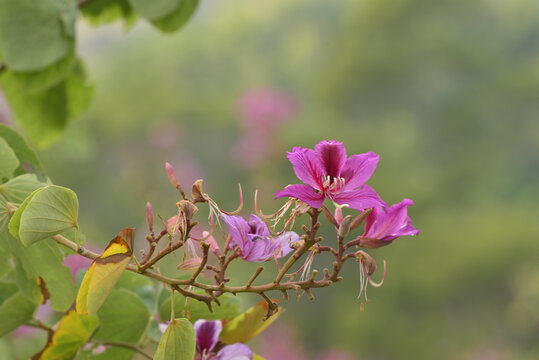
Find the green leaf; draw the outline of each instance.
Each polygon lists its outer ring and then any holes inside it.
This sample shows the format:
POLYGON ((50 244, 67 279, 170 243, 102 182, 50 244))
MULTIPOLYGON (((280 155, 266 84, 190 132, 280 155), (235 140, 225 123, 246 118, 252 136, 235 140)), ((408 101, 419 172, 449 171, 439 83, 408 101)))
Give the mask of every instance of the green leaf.
POLYGON ((159 343, 158 348, 154 356, 154 360, 191 360, 194 358, 196 345, 196 337, 194 328, 190 321, 184 318, 173 319, 169 324, 159 343))
MULTIPOLYGON (((144 336, 149 323, 150 323, 151 315, 144 303, 136 294, 126 289, 114 289, 108 297, 97 313, 101 325, 94 338, 98 340, 123 342, 131 344, 138 344, 144 336)), ((111 359, 118 360, 131 359, 135 353, 132 350, 115 347, 110 347, 103 354, 95 355, 92 359, 98 360, 111 359)))
POLYGON ((0 180, 3 178, 10 178, 13 176, 13 172, 19 167, 19 161, 15 153, 4 139, 0 138, 0 180))
MULTIPOLYGON (((187 317, 193 322, 199 319, 216 320, 227 319, 231 319, 240 314, 241 303, 239 298, 230 294, 224 294, 218 298, 222 305, 218 306, 213 306, 213 312, 210 312, 205 303, 188 298, 188 299, 178 294, 174 297, 175 311, 174 309, 175 314, 180 314, 187 317)), ((161 321, 165 321, 169 320, 171 311, 171 300, 170 293, 166 290, 164 291, 169 295, 161 297, 161 300, 159 310, 159 314, 161 321)))
MULTIPOLYGON (((238 342, 245 343, 257 335, 274 322, 282 311, 282 309, 277 314, 266 320, 265 316, 267 312, 267 303, 263 301, 251 307, 244 313, 236 317, 227 323, 226 323, 220 336, 221 340, 230 344, 238 342)), ((279 302, 274 299, 275 304, 279 302)))
POLYGON ((15 268, 15 277, 17 285, 22 294, 29 300, 36 304, 40 304, 43 303, 43 298, 38 282, 37 277, 32 276, 28 276, 24 269, 21 261, 17 261, 15 268))
POLYGON ((71 119, 80 115, 88 105, 93 93, 93 87, 87 83, 85 72, 82 64, 79 60, 63 81, 45 91, 36 93, 27 92, 11 71, 5 72, 0 77, 0 82, 7 100, 17 119, 22 125, 28 135, 38 146, 43 147, 47 146, 59 137, 71 119))
POLYGON ((17 210, 12 220, 12 222, 21 210, 20 220, 20 226, 18 236, 24 245, 28 246, 38 241, 43 240, 77 226, 78 212, 78 200, 76 195, 72 190, 62 187, 54 185, 49 185, 32 193, 32 197, 29 202, 25 201, 26 206, 17 210))
MULTIPOLYGON (((31 165, 32 169, 40 178, 44 178, 44 171, 40 162, 35 153, 28 145, 25 140, 21 135, 11 128, 3 124, 0 124, 0 137, 4 139, 9 145, 13 150, 18 158, 22 166, 24 164, 31 165)), ((16 172, 17 175, 21 174, 26 172, 21 166, 16 172)))
POLYGON ((0 185, 0 193, 5 197, 7 201, 14 203, 21 204, 33 191, 48 185, 45 183, 40 182, 34 174, 26 174, 15 177, 4 184, 0 185))
POLYGON ((20 225, 22 214, 26 208, 29 203, 37 193, 44 189, 40 188, 34 191, 28 196, 26 198, 23 202, 18 208, 12 216, 8 226, 9 227, 9 231, 14 237, 19 238, 20 225))
POLYGON ((18 327, 28 322, 32 319, 34 310, 37 306, 36 304, 26 299, 20 292, 16 292, 0 304, 0 320, 0 337, 1 337, 14 330, 18 327))
POLYGON ((90 336, 97 327, 99 323, 96 316, 78 314, 74 311, 70 311, 67 315, 62 318, 57 329, 41 353, 40 360, 69 360, 74 359, 78 351, 87 341, 90 336))
POLYGON ((92 25, 97 26, 110 23, 119 19, 124 19, 129 26, 136 18, 136 14, 131 7, 128 0, 93 0, 85 3, 80 9, 86 20, 92 25))
POLYGON ((76 295, 77 289, 72 279, 71 270, 63 265, 64 257, 57 244, 50 238, 27 247, 25 247, 16 239, 6 233, 0 236, 7 236, 11 252, 15 258, 16 262, 21 264, 26 274, 27 278, 40 277, 43 279, 43 285, 50 294, 50 305, 52 309, 61 312, 68 310, 72 305, 76 295))
POLYGON ((175 11, 164 17, 156 20, 153 20, 152 23, 155 27, 162 31, 166 33, 171 33, 176 31, 182 27, 191 17, 194 13, 198 5, 199 0, 181 0, 179 7, 175 11))
POLYGON ((72 70, 77 62, 73 52, 71 52, 55 63, 45 68, 36 71, 28 72, 20 72, 10 71, 13 77, 13 80, 19 82, 21 89, 28 93, 38 93, 46 90, 63 81, 72 70))
POLYGON ((147 19, 154 20, 162 18, 168 15, 178 8, 183 0, 155 0, 151 1, 143 0, 129 0, 129 2, 138 14, 147 19))
MULTIPOLYGON (((11 264, 10 266, 11 255, 5 250, 1 247, 0 248, 0 280, 2 280, 12 269, 11 264)), ((0 291, 0 297, 1 295, 1 289, 0 291)))
POLYGON ((4 60, 8 68, 15 71, 34 71, 50 65, 64 57, 72 46, 74 31, 74 20, 76 16, 76 2, 72 0, 0 0, 0 34, 4 60))
POLYGON ((9 282, 0 282, 0 305, 9 298, 13 295, 18 292, 18 288, 17 285, 9 282))
MULTIPOLYGON (((9 209, 8 202, 3 195, 0 194, 0 238, 1 236, 1 232, 7 224, 9 220, 9 217, 11 213, 11 210, 9 209)), ((0 242, 0 249, 4 249, 3 244, 3 242, 0 242)))

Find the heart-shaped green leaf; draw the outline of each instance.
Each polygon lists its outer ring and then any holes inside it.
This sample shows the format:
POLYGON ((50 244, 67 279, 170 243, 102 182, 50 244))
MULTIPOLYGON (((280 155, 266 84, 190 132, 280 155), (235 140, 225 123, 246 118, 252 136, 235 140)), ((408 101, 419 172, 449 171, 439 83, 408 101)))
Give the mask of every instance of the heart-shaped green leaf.
POLYGON ((10 222, 10 232, 15 236, 19 238, 23 244, 27 246, 55 235, 77 226, 78 214, 78 200, 76 195, 72 190, 62 187, 54 185, 49 185, 34 192, 30 196, 16 212, 10 222), (17 231, 17 221, 20 217, 17 231))
POLYGON ((184 318, 173 319, 169 324, 159 343, 158 348, 154 356, 154 360, 191 360, 194 358, 196 346, 196 336, 194 328, 190 321, 184 318))

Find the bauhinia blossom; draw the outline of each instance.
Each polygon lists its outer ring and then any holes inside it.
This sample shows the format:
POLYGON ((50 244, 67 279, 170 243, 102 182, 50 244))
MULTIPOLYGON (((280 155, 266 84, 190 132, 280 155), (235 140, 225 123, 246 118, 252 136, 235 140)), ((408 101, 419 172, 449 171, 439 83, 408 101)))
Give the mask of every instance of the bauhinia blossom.
POLYGON ((304 184, 289 185, 284 189, 276 193, 276 198, 290 197, 302 200, 314 208, 321 207, 325 197, 342 206, 346 206, 361 211, 365 209, 385 205, 376 192, 364 183, 370 178, 376 167, 380 157, 372 152, 355 155, 348 157, 343 143, 333 140, 328 141, 324 140, 315 146, 314 150, 306 148, 296 147, 287 156, 293 166, 294 171, 297 176, 304 184))
POLYGON ((405 199, 400 202, 389 207, 381 207, 373 208, 372 212, 367 217, 365 221, 365 231, 360 242, 360 246, 373 249, 390 244, 395 239, 401 236, 416 235, 421 231, 413 227, 410 219, 407 214, 407 207, 413 205, 413 201, 409 199, 405 199))
POLYGON ((261 262, 269 260, 273 258, 279 258, 285 256, 293 250, 290 245, 299 240, 299 236, 294 232, 286 232, 279 236, 272 237, 266 224, 257 216, 252 214, 249 221, 244 220, 241 216, 229 216, 222 213, 222 217, 228 228, 231 239, 230 246, 237 245, 241 253, 241 257, 245 260, 250 261, 261 262))
POLYGON ((222 323, 218 320, 213 321, 201 319, 195 322, 194 326, 196 334, 197 351, 201 356, 202 359, 213 360, 251 360, 253 356, 252 352, 247 345, 240 343, 233 344, 222 347, 216 354, 211 354, 219 342, 219 336, 222 330, 222 323))

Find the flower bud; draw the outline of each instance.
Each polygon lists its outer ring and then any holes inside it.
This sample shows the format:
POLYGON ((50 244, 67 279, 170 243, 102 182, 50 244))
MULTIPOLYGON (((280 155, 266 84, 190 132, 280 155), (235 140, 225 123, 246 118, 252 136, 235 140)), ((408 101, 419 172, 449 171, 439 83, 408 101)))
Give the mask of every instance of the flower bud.
POLYGON ((322 210, 327 220, 336 227, 338 228, 339 226, 339 224, 333 214, 330 213, 328 209, 324 206, 323 205, 322 210))
POLYGON ((338 235, 340 238, 344 238, 350 231, 350 226, 352 222, 353 218, 351 215, 347 215, 347 216, 343 218, 340 224, 338 231, 338 235))
POLYGON ((361 225, 367 217, 372 211, 374 209, 370 208, 364 211, 359 215, 355 218, 351 225, 351 229, 354 229, 361 225))
POLYGON ((335 211, 334 216, 338 224, 340 224, 342 222, 343 218, 342 208, 340 207, 336 207, 335 211))
POLYGON ((221 254, 220 248, 219 247, 216 241, 213 236, 211 236, 209 232, 205 231, 203 231, 202 236, 203 234, 203 238, 205 238, 205 242, 209 244, 210 245, 210 249, 215 255, 219 257, 221 254))
POLYGON ((202 258, 198 257, 193 257, 179 264, 177 268, 181 270, 194 271, 196 271, 200 266, 202 262, 202 258))
POLYGON ((203 186, 204 180, 202 179, 198 179, 193 183, 192 188, 192 198, 194 203, 201 202, 206 202, 205 198, 204 197, 203 186))
POLYGON ((154 216, 153 210, 150 202, 147 202, 146 207, 146 217, 147 223, 149 227, 150 232, 153 232, 153 228, 154 216))
POLYGON ((187 200, 182 200, 177 203, 177 206, 182 213, 186 216, 184 217, 188 220, 192 220, 191 219, 198 210, 198 209, 194 204, 187 200))
POLYGON ((176 188, 180 187, 180 183, 174 169, 170 163, 166 162, 166 170, 171 184, 176 188))

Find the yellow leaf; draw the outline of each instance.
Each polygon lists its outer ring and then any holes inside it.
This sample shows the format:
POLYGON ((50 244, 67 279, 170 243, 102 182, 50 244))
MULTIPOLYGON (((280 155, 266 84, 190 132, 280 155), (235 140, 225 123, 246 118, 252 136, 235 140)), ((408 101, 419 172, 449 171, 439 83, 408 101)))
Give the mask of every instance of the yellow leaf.
POLYGON ((73 311, 71 311, 62 318, 57 329, 54 333, 50 333, 49 338, 45 347, 39 354, 35 355, 32 359, 47 360, 69 360, 74 358, 80 347, 84 345, 89 337, 98 325, 98 320, 96 316, 78 314, 73 311))
MULTIPOLYGON (((270 318, 264 321, 267 311, 267 303, 262 301, 250 308, 244 313, 237 316, 225 324, 222 332, 220 336, 225 343, 231 344, 236 342, 245 343, 257 335, 274 322, 282 311, 282 309, 270 318)), ((278 305, 279 300, 275 299, 271 300, 278 305)))
POLYGON ((77 295, 76 302, 76 309, 77 313, 95 315, 116 283, 119 279, 132 258, 132 246, 135 233, 135 229, 131 228, 126 228, 121 231, 109 244, 100 257, 94 260, 84 277, 77 295))

